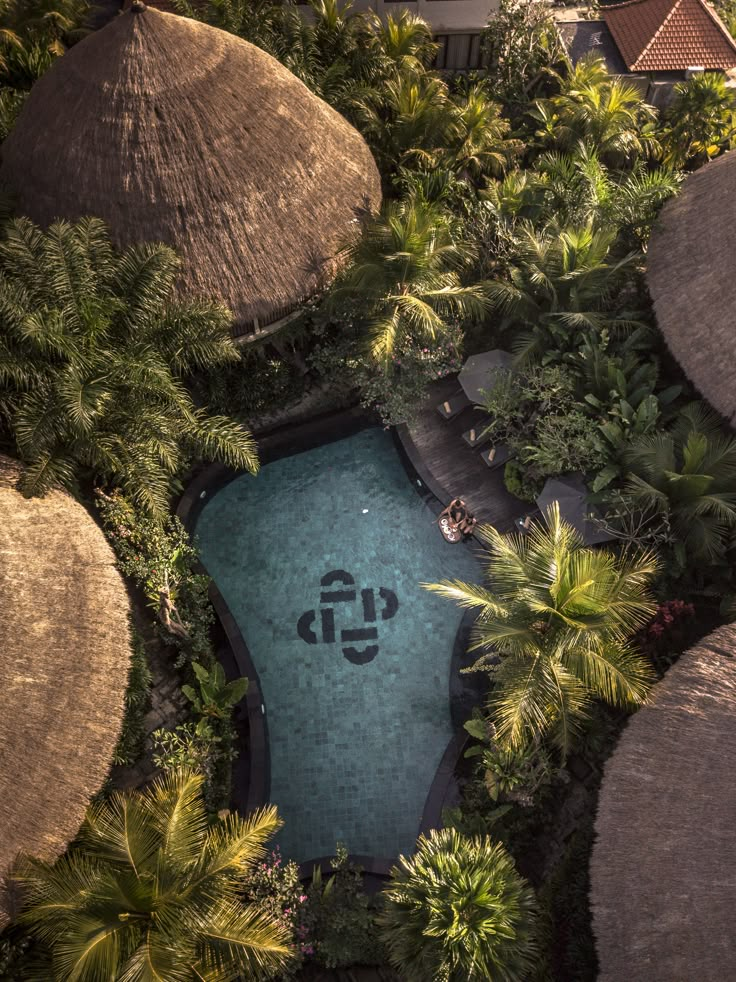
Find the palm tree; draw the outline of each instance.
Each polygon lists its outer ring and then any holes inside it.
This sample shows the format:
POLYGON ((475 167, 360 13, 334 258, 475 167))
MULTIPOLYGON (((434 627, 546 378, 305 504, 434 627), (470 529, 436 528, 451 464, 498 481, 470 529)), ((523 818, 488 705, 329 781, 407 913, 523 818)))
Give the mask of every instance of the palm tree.
POLYGON ((456 103, 452 133, 452 142, 445 155, 446 165, 457 173, 466 174, 476 180, 486 173, 498 177, 503 175, 520 143, 508 139, 510 124, 502 117, 500 105, 489 98, 485 88, 482 84, 475 84, 469 88, 465 96, 456 103))
POLYGON ((382 174, 393 174, 403 165, 421 163, 429 167, 436 165, 440 155, 450 144, 456 109, 444 82, 438 77, 425 73, 402 72, 377 86, 368 86, 357 92, 352 101, 352 116, 376 156, 382 174))
POLYGON ((372 41, 382 55, 391 61, 399 73, 420 72, 430 67, 435 57, 438 48, 428 24, 420 17, 406 9, 394 14, 390 14, 383 19, 372 11, 366 14, 367 21, 372 41))
POLYGON ((444 333, 449 318, 481 315, 489 306, 479 286, 462 286, 459 273, 469 257, 469 249, 458 241, 453 221, 440 208, 423 201, 411 200, 406 202, 391 202, 384 209, 382 215, 367 226, 362 239, 348 247, 346 255, 350 265, 340 283, 333 291, 333 302, 344 297, 357 297, 365 313, 369 331, 370 352, 375 360, 387 366, 394 352, 409 335, 417 341, 431 343, 444 333))
POLYGON ((530 222, 522 224, 516 234, 517 247, 506 277, 497 277, 486 286, 492 304, 504 317, 504 324, 518 329, 513 345, 520 358, 528 358, 539 352, 558 352, 575 351, 591 335, 607 330, 622 335, 642 326, 638 321, 617 312, 618 295, 627 275, 641 258, 635 251, 616 259, 611 256, 617 237, 617 230, 597 228, 590 222, 585 225, 557 230, 552 225, 538 233, 530 222))
POLYGON ((483 652, 476 667, 489 667, 493 681, 489 707, 499 743, 518 749, 548 734, 565 756, 586 715, 586 707, 594 695, 615 706, 632 707, 643 702, 652 676, 648 665, 627 641, 645 623, 656 608, 648 587, 658 567, 653 553, 616 555, 608 550, 585 548, 579 535, 561 518, 556 502, 546 513, 546 525, 533 523, 528 535, 503 535, 490 526, 483 526, 479 533, 488 550, 485 569, 488 587, 451 580, 425 587, 457 602, 462 607, 479 612, 470 649, 483 652))
POLYGON ((595 149, 602 159, 615 165, 631 165, 639 156, 646 156, 657 142, 647 131, 656 118, 656 111, 646 103, 638 89, 632 84, 610 77, 601 58, 587 57, 579 61, 566 76, 557 76, 562 91, 549 101, 537 101, 531 115, 540 128, 539 133, 545 143, 552 142, 561 149, 568 149, 581 142, 595 149))
POLYGON ((685 568, 688 559, 713 563, 723 558, 736 530, 736 440, 726 434, 718 418, 699 403, 693 403, 683 409, 679 419, 669 431, 641 437, 624 450, 623 461, 629 472, 625 496, 644 509, 651 509, 667 517, 676 538, 675 557, 681 567, 685 568))
POLYGON ((719 154, 730 145, 736 131, 736 109, 732 92, 726 85, 725 76, 714 72, 705 72, 675 86, 675 97, 667 111, 661 139, 665 164, 676 167, 697 167, 719 154))
POLYGON ((8 226, 0 249, 0 428, 4 425, 17 455, 27 464, 21 486, 26 495, 41 495, 54 486, 75 490, 83 476, 119 485, 137 506, 156 516, 165 513, 175 477, 192 453, 255 472, 259 466, 252 435, 227 417, 211 416, 195 406, 184 382, 192 370, 224 364, 239 358, 230 336, 230 314, 217 303, 171 299, 180 263, 173 251, 163 246, 138 246, 118 255, 113 250, 103 222, 87 218, 77 224, 55 223, 45 234, 27 219, 17 219, 8 226))
POLYGON ((402 856, 391 874, 391 881, 384 891, 385 910, 379 917, 380 931, 391 961, 407 982, 424 982, 441 979, 445 982, 521 982, 533 968, 538 949, 535 938, 536 922, 536 905, 533 891, 517 873, 511 858, 502 846, 485 837, 468 838, 450 828, 419 837, 415 854, 409 858, 402 856))
POLYGON ((142 792, 115 792, 108 800, 90 807, 75 844, 55 864, 23 857, 12 877, 24 888, 20 919, 52 954, 54 982, 82 982, 138 980, 142 982, 223 982, 241 977, 259 980, 288 965, 291 954, 286 933, 272 917, 242 903, 240 895, 248 870, 265 853, 264 844, 282 825, 273 805, 242 818, 235 813, 210 825, 202 797, 202 777, 183 770, 162 776, 142 792))

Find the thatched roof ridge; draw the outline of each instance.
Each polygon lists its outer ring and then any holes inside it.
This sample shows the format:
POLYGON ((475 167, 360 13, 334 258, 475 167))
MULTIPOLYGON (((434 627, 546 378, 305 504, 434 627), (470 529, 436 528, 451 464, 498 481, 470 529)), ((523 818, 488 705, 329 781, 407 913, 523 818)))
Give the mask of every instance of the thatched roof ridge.
MULTIPOLYGON (((76 834, 89 801, 105 781, 121 725, 130 654, 128 597, 112 553, 101 530, 82 506, 65 493, 54 491, 42 499, 25 499, 16 489, 19 464, 0 454, 0 591, 2 618, 0 649, 0 883, 19 850, 50 860, 59 855, 76 834)), ((0 889, 0 928, 6 914, 0 889)))
POLYGON ((736 200, 736 153, 730 152, 702 167, 687 178, 679 194, 666 202, 650 241, 647 257, 647 278, 658 324, 669 347, 691 381, 708 401, 732 423, 736 423, 736 389, 732 381, 736 367, 734 340, 734 323, 736 319, 736 278, 733 274, 733 257, 736 253, 736 215, 733 204, 736 200))
POLYGON ((272 322, 324 286, 336 270, 335 253, 356 230, 359 217, 381 205, 380 177, 368 147, 355 129, 269 54, 239 38, 194 20, 148 8, 140 12, 128 10, 76 45, 35 84, 15 126, 2 148, 1 178, 17 195, 21 211, 43 226, 59 217, 73 220, 92 214, 106 220, 119 247, 142 241, 161 241, 175 247, 185 260, 180 287, 188 295, 223 299, 246 330, 272 322))
POLYGON ((736 949, 732 937, 731 916, 736 907, 736 780, 733 775, 736 741, 736 624, 720 628, 680 658, 656 687, 650 702, 632 717, 604 771, 596 821, 596 838, 591 861, 591 905, 600 966, 599 982, 721 982, 736 978, 736 949))

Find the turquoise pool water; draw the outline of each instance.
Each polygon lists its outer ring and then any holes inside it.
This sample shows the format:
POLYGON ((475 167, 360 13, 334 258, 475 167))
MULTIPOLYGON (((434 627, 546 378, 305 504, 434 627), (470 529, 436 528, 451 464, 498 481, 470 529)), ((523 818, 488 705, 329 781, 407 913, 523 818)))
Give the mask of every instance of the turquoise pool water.
POLYGON ((344 842, 350 852, 391 858, 413 849, 427 792, 452 732, 448 699, 449 662, 461 614, 454 605, 421 589, 419 583, 449 577, 476 579, 479 570, 472 547, 444 543, 433 514, 412 486, 389 434, 378 428, 264 465, 258 477, 240 476, 211 497, 198 518, 196 533, 202 558, 239 625, 261 679, 268 725, 271 763, 271 797, 286 823, 278 839, 284 854, 300 862, 333 852, 336 841, 344 842))

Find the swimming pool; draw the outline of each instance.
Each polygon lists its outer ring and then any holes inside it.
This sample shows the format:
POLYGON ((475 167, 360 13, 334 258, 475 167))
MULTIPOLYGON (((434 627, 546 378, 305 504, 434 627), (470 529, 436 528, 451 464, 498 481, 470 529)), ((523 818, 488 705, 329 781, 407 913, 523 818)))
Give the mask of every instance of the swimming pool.
POLYGON ((266 709, 270 752, 271 798, 286 823, 278 838, 283 854, 299 862, 333 853, 336 841, 344 842, 351 853, 390 858, 413 850, 427 793, 452 732, 448 694, 450 660, 461 613, 454 605, 421 589, 419 583, 448 577, 475 580, 479 569, 471 546, 446 544, 438 531, 433 512, 413 488, 390 434, 373 427, 350 437, 265 464, 257 477, 239 476, 215 493, 202 509, 194 529, 202 559, 242 631, 259 675, 266 709))

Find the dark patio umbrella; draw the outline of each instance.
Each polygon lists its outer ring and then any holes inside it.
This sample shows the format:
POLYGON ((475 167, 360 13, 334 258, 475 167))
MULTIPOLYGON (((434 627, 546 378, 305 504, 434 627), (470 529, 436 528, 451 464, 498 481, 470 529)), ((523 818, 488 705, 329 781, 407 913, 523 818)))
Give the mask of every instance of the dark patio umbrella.
POLYGON ((495 349, 482 353, 473 355, 466 360, 459 374, 458 379, 462 388, 471 402, 478 404, 483 402, 483 392, 489 390, 493 387, 496 373, 500 370, 509 368, 513 360, 513 356, 509 353, 500 349, 495 349))
POLYGON ((581 535, 586 546, 612 540, 612 536, 603 530, 593 520, 598 515, 597 511, 587 503, 587 489, 580 474, 570 474, 563 477, 548 479, 535 502, 544 515, 548 507, 554 502, 558 503, 561 517, 581 535))

